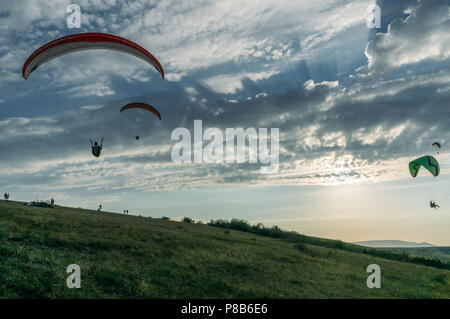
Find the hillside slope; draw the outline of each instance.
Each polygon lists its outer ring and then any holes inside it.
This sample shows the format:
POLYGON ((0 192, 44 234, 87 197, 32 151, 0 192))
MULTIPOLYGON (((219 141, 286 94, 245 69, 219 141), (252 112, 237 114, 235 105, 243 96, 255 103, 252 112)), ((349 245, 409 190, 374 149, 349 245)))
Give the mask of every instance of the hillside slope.
POLYGON ((31 207, 15 202, 6 203, 2 201, 0 205, 0 298, 219 298, 450 298, 450 271, 378 258, 363 254, 305 244, 296 244, 252 234, 203 225, 175 223, 159 219, 144 218, 61 207, 52 209, 31 207), (382 272, 382 289, 368 289, 366 285, 366 266, 374 263, 380 265, 382 272), (68 289, 66 285, 66 267, 70 264, 77 264, 81 267, 82 289, 68 289))

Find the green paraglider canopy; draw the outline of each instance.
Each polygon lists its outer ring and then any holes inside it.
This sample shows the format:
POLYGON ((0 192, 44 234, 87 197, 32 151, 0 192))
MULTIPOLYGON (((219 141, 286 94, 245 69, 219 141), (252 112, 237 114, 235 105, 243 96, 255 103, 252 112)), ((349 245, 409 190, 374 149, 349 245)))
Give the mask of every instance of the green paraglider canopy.
POLYGON ((425 167, 434 177, 438 176, 440 172, 440 168, 439 164, 436 159, 432 156, 427 155, 414 160, 409 163, 409 170, 412 177, 416 177, 419 171, 421 166, 425 167))

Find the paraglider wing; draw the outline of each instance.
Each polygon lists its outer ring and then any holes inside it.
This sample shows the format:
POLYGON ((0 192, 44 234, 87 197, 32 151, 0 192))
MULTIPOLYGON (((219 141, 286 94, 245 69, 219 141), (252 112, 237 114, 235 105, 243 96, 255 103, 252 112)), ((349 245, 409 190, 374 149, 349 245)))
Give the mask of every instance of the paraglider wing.
POLYGON ((421 166, 425 167, 434 177, 438 176, 440 172, 440 169, 439 164, 436 159, 432 156, 423 156, 409 163, 409 170, 412 177, 416 177, 419 171, 421 166))
POLYGON ((115 50, 130 54, 139 58, 151 64, 161 75, 164 80, 164 72, 162 67, 158 60, 149 52, 145 49, 137 44, 131 41, 121 37, 109 34, 101 33, 81 33, 62 37, 52 41, 44 45, 35 51, 26 61, 23 66, 22 73, 24 79, 27 79, 34 70, 41 65, 54 58, 77 51, 93 49, 104 49, 115 50))
POLYGON ((121 113, 124 111, 131 109, 143 109, 148 111, 152 113, 156 116, 161 120, 161 116, 158 110, 152 106, 148 104, 139 102, 136 102, 128 104, 121 108, 120 113, 121 113))
POLYGON ((435 142, 431 145, 434 146, 438 146, 436 147, 441 148, 441 144, 439 142, 435 142))

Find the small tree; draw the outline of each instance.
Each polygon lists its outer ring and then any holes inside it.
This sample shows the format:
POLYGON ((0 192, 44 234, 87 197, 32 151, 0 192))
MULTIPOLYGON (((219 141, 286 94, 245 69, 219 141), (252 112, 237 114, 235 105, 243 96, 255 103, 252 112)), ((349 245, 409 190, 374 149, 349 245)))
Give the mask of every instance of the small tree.
POLYGON ((188 217, 184 217, 183 220, 183 222, 188 223, 194 223, 194 220, 192 218, 188 217))

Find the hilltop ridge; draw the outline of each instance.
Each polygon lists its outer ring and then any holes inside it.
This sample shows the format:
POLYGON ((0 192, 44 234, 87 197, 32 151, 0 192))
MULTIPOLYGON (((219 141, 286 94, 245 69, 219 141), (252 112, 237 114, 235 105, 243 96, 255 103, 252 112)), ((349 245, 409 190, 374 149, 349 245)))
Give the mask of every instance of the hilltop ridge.
POLYGON ((419 243, 415 242, 411 242, 399 240, 370 240, 366 241, 354 242, 354 244, 355 244, 367 247, 380 248, 406 248, 427 247, 437 247, 439 246, 435 245, 425 242, 419 243))

